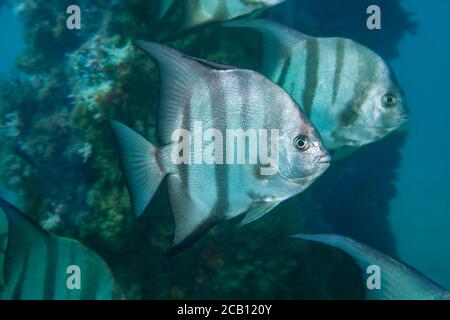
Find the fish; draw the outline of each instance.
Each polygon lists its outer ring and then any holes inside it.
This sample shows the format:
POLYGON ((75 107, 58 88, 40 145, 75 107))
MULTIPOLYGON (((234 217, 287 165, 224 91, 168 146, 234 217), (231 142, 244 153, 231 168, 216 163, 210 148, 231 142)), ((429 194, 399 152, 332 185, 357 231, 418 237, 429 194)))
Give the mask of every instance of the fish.
MULTIPOLYGON (((241 225, 249 223, 265 215, 283 201, 303 191, 329 167, 330 157, 322 142, 319 134, 289 95, 281 88, 257 72, 211 62, 188 56, 163 44, 136 40, 136 45, 150 55, 158 64, 160 77, 160 95, 157 122, 157 143, 153 144, 141 135, 117 120, 111 120, 112 129, 118 141, 122 170, 131 199, 134 214, 138 217, 145 211, 163 179, 167 179, 167 188, 175 225, 173 240, 167 254, 172 255, 182 251, 198 240, 220 221, 244 215, 241 225), (225 147, 214 147, 209 154, 213 154, 213 162, 200 161, 194 162, 220 135, 227 136, 230 131, 249 133, 244 139, 249 139, 252 132, 267 132, 263 140, 268 141, 265 150, 270 150, 271 161, 265 160, 261 153, 254 154, 256 162, 245 161, 240 163, 236 160, 238 152, 236 144, 225 147), (204 129, 200 132, 216 132, 214 138, 198 143, 199 136, 195 132, 199 125, 204 129), (187 141, 194 145, 181 151, 179 144, 187 141), (178 138, 175 132, 187 132, 187 137, 178 138), (180 161, 177 157, 182 154, 184 161, 180 161)), ((252 153, 245 151, 247 157, 252 159, 252 153)), ((259 152, 265 147, 260 143, 259 152)))
POLYGON ((183 6, 183 28, 191 28, 213 22, 220 22, 229 20, 246 15, 253 14, 257 14, 266 9, 284 2, 286 0, 203 0, 162 0, 160 4, 160 9, 159 18, 161 19, 175 6, 183 6))
POLYGON ((363 146, 378 141, 401 127, 406 123, 409 113, 404 92, 401 88, 394 73, 386 64, 381 57, 368 48, 350 39, 337 37, 323 38, 309 36, 275 22, 259 19, 251 20, 236 20, 223 23, 223 26, 233 28, 248 28, 257 30, 263 34, 263 60, 262 73, 285 89, 302 108, 311 121, 320 132, 326 147, 330 152, 334 160, 345 158, 363 146))
POLYGON ((159 19, 162 19, 167 13, 171 8, 173 5, 175 1, 176 0, 162 0, 160 1, 159 14, 159 19))
POLYGON ((434 282, 419 271, 403 262, 398 261, 383 253, 366 245, 344 236, 333 234, 298 234, 292 237, 295 239, 309 241, 324 244, 338 249, 352 257, 361 270, 363 279, 368 275, 367 271, 369 266, 379 266, 381 281, 379 289, 375 288, 369 289, 366 283, 363 285, 366 299, 371 300, 450 300, 450 292, 434 282))
MULTIPOLYGON (((103 300, 118 299, 121 295, 110 270, 106 263, 96 254, 77 241, 48 233, 0 195, 0 214, 5 214, 8 224, 8 237, 5 255, 0 260, 3 266, 4 273, 0 279, 0 300, 90 300, 94 299, 103 300), (69 284, 77 285, 76 281, 72 284, 71 277, 77 269, 79 273, 79 286, 69 289, 69 284)), ((0 223, 4 220, 0 219, 0 223)))

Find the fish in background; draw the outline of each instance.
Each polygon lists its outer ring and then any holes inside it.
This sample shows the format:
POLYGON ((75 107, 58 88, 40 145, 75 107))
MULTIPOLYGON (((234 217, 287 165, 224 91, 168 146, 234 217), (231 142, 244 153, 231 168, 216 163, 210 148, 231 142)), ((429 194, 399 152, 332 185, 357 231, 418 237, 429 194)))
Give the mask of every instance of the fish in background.
POLYGON ((366 271, 369 265, 377 265, 380 269, 381 273, 381 284, 380 289, 368 289, 365 283, 363 285, 365 293, 366 299, 371 300, 450 300, 450 292, 441 287, 417 270, 406 264, 396 260, 366 245, 360 243, 350 238, 338 235, 330 234, 319 234, 313 235, 303 234, 299 234, 292 237, 296 239, 310 241, 323 244, 340 249, 345 253, 352 257, 361 270, 363 278, 367 276, 366 271))
POLYGON ((174 5, 183 5, 183 28, 190 28, 213 22, 225 21, 249 14, 258 14, 262 11, 268 8, 281 3, 286 0, 161 0, 159 17, 163 18, 174 5))
POLYGON ((2 263, 4 274, 0 274, 0 300, 75 300, 84 299, 88 300, 97 299, 102 300, 120 298, 112 274, 107 265, 101 258, 77 241, 53 235, 45 231, 16 208, 0 196, 0 214, 5 214, 8 222, 8 237, 5 255, 0 255, 0 263, 2 263), (68 285, 70 273, 68 271, 70 266, 79 267, 80 275, 80 289, 69 289, 68 285))
POLYGON ((401 127, 406 122, 408 113, 404 94, 399 85, 394 74, 385 63, 381 57, 366 47, 352 40, 343 38, 319 38, 306 35, 277 23, 261 19, 237 20, 224 23, 224 27, 247 28, 256 29, 263 34, 264 49, 262 73, 285 89, 301 107, 319 131, 327 148, 336 160, 352 153, 362 146, 379 140, 401 127))
MULTIPOLYGON (((137 45, 155 59, 159 67, 161 84, 157 126, 158 146, 153 145, 140 135, 120 122, 112 121, 112 128, 119 141, 122 167, 136 216, 140 216, 145 210, 162 180, 166 177, 171 208, 174 216, 175 228, 172 246, 168 254, 174 254, 186 248, 205 234, 218 222, 245 214, 241 224, 246 224, 263 216, 283 201, 303 191, 329 167, 330 156, 324 148, 319 134, 289 95, 277 85, 257 72, 213 63, 185 56, 179 52, 164 45, 138 40, 137 45), (194 130, 199 121, 204 130, 214 129, 224 133, 229 129, 238 129, 242 130, 279 129, 279 160, 271 166, 274 171, 272 175, 261 175, 261 159, 258 155, 258 164, 219 164, 226 156, 213 163, 174 163, 172 154, 176 144, 172 140, 172 133, 178 129, 189 130, 189 141, 195 141, 194 130)), ((195 148, 190 148, 189 159, 196 159, 195 148)))

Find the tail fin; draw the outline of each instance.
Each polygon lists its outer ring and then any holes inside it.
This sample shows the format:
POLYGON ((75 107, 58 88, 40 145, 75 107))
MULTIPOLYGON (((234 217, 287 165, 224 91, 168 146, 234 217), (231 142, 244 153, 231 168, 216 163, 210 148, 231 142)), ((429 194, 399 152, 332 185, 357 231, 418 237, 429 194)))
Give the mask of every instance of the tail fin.
POLYGON ((117 121, 111 121, 112 128, 118 139, 120 146, 121 162, 128 189, 132 200, 134 214, 139 217, 145 210, 165 175, 157 160, 157 155, 158 149, 140 135, 125 125, 117 121))
POLYGON ((361 269, 362 275, 364 279, 371 274, 368 267, 374 266, 379 268, 381 279, 380 288, 369 288, 369 279, 364 283, 364 287, 367 299, 374 300, 384 300, 388 299, 401 300, 418 300, 441 299, 450 299, 450 293, 436 284, 421 273, 413 268, 386 255, 372 248, 347 237, 331 234, 319 234, 313 235, 299 234, 292 237, 297 239, 316 242, 340 249, 341 250, 352 257, 361 269))
POLYGON ((167 13, 172 6, 174 2, 174 0, 162 0, 160 3, 159 19, 162 19, 167 13))

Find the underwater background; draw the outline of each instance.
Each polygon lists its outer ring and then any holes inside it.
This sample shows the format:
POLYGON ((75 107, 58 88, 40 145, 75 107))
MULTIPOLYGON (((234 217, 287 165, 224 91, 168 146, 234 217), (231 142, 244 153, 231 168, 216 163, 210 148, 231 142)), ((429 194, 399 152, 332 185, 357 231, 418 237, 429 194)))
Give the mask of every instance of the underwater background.
MULTIPOLYGON (((288 236, 300 232, 339 233, 356 239, 410 264, 444 287, 450 290, 450 152, 448 146, 450 111, 449 85, 450 57, 450 2, 446 0, 386 0, 382 1, 350 0, 290 0, 263 13, 267 17, 310 35, 348 37, 369 47, 379 54, 392 66, 406 94, 411 114, 406 128, 360 150, 344 160, 334 163, 328 171, 305 192, 283 203, 267 216, 243 228, 237 228, 233 222, 221 223, 192 248, 173 258, 164 255, 172 237, 172 220, 166 194, 161 190, 145 214, 137 222, 132 216, 129 200, 118 162, 118 148, 108 123, 113 118, 131 124, 141 133, 153 138, 158 92, 158 74, 155 64, 131 44, 130 40, 143 39, 167 43, 192 56, 254 68, 261 56, 261 44, 254 32, 237 34, 214 23, 179 37, 173 36, 178 27, 177 12, 168 19, 157 21, 157 1, 77 1, 82 9, 82 30, 67 31, 65 10, 72 1, 0 1, 0 38, 2 42, 0 61, 0 182, 2 193, 49 232, 79 240, 104 258, 127 299, 168 299, 191 298, 356 299, 364 297, 358 268, 349 257, 334 249, 290 240, 288 236), (382 8, 382 30, 369 31, 366 27, 366 8, 373 3, 382 8)), ((0 223, 0 239, 3 248, 6 243, 5 223, 0 223)))

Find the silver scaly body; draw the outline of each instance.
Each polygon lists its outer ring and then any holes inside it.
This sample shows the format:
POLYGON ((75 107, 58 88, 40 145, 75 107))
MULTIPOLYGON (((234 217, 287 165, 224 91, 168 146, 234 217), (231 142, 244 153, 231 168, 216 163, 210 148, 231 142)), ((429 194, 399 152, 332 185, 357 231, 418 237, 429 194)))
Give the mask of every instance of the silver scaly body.
POLYGON ((407 113, 404 96, 395 79, 393 74, 381 58, 371 50, 349 39, 341 38, 319 38, 308 36, 273 22, 255 19, 233 21, 223 24, 228 27, 240 27, 257 29, 263 33, 264 45, 264 57, 262 73, 285 89, 301 107, 322 135, 326 148, 335 154, 343 154, 380 139, 397 129, 406 121, 407 113), (392 96, 395 101, 390 106, 383 105, 383 99, 392 96))
MULTIPOLYGON (((243 224, 256 220, 271 210, 281 202, 303 191, 329 167, 329 157, 316 130, 290 96, 278 86, 257 72, 219 65, 186 56, 165 46, 148 42, 138 42, 139 46, 149 53, 157 62, 160 70, 161 88, 160 109, 157 124, 159 147, 155 147, 129 128, 118 122, 111 122, 120 144, 123 168, 133 203, 135 214, 140 215, 145 209, 162 179, 167 176, 169 196, 175 222, 173 251, 178 251, 185 248, 204 234, 219 221, 246 214, 243 224), (172 135, 178 129, 188 130, 190 136, 189 141, 194 144, 195 124, 201 123, 204 130, 215 129, 221 132, 224 138, 224 159, 227 158, 226 131, 236 129, 246 131, 250 129, 255 131, 276 129, 279 133, 279 161, 273 166, 276 171, 273 175, 260 175, 261 160, 255 164, 219 163, 208 164, 195 162, 175 164, 170 158, 176 145, 172 135), (310 147, 302 153, 296 149, 293 142, 297 136, 307 137, 310 147)), ((190 160, 195 159, 198 149, 190 148, 190 160)), ((203 141, 201 153, 210 142, 203 141)))

